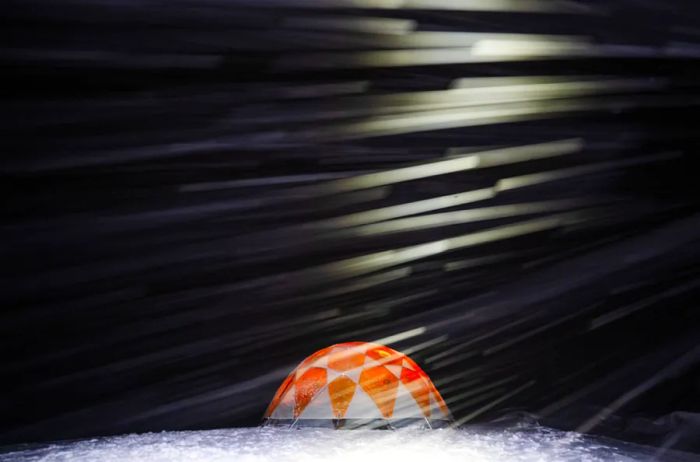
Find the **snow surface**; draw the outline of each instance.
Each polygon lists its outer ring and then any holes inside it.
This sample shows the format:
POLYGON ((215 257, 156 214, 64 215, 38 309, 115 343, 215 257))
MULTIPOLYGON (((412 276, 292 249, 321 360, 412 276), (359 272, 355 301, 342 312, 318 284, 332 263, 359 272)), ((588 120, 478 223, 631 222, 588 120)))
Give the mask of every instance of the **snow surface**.
MULTIPOLYGON (((512 461, 571 462, 645 461, 654 460, 655 449, 614 442, 604 442, 579 435, 534 426, 528 428, 506 429, 473 429, 413 430, 341 430, 306 428, 301 429, 261 428, 244 428, 204 431, 168 432, 96 438, 86 440, 0 448, 0 462, 64 462, 283 462, 287 461, 388 462, 452 462, 507 462, 512 461)), ((673 457, 667 452, 660 460, 698 460, 673 457)))

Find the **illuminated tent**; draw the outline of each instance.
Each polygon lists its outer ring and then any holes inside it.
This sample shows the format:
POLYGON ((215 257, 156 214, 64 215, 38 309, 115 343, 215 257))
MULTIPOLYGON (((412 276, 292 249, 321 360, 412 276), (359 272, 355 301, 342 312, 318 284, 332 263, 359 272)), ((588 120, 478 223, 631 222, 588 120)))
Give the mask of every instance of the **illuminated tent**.
POLYGON ((445 427, 453 420, 444 401, 428 376, 415 362, 405 355, 385 346, 361 342, 351 342, 334 345, 314 353, 299 364, 284 381, 277 391, 264 416, 263 425, 306 426, 341 428, 369 427, 374 428, 394 428, 412 426, 431 428, 445 427))

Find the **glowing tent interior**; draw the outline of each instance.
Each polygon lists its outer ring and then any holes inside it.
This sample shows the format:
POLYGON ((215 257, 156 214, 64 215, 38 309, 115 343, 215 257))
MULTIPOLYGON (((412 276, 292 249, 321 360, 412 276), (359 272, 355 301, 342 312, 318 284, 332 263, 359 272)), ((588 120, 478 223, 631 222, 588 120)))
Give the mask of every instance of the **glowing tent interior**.
POLYGON ((378 344, 359 342, 351 342, 333 345, 318 351, 305 359, 293 370, 278 389, 263 418, 263 425, 290 426, 312 426, 336 428, 396 428, 410 426, 429 428, 446 427, 452 420, 450 412, 441 396, 426 373, 409 357, 390 348, 378 344))

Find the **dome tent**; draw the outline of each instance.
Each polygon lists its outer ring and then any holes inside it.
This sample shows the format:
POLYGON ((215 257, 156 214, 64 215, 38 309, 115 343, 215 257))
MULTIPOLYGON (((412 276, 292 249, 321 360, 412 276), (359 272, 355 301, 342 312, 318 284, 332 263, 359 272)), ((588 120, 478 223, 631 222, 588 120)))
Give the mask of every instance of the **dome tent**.
POLYGON ((428 376, 415 362, 405 355, 385 346, 361 342, 349 342, 331 346, 318 351, 301 362, 289 375, 278 389, 263 418, 263 425, 271 425, 292 427, 305 426, 340 428, 396 428, 410 426, 429 428, 446 427, 453 419, 444 401, 428 376))

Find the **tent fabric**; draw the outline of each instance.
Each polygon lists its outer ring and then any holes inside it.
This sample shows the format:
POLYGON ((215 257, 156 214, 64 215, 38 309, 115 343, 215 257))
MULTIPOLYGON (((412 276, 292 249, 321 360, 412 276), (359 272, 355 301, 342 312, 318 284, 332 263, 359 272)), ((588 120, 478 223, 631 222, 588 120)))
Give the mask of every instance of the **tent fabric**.
POLYGON ((350 342, 331 346, 318 351, 301 362, 282 383, 264 415, 265 424, 328 426, 329 421, 383 422, 393 427, 400 422, 424 422, 429 428, 452 421, 449 409, 428 376, 415 362, 405 355, 385 346, 361 342, 350 342))

